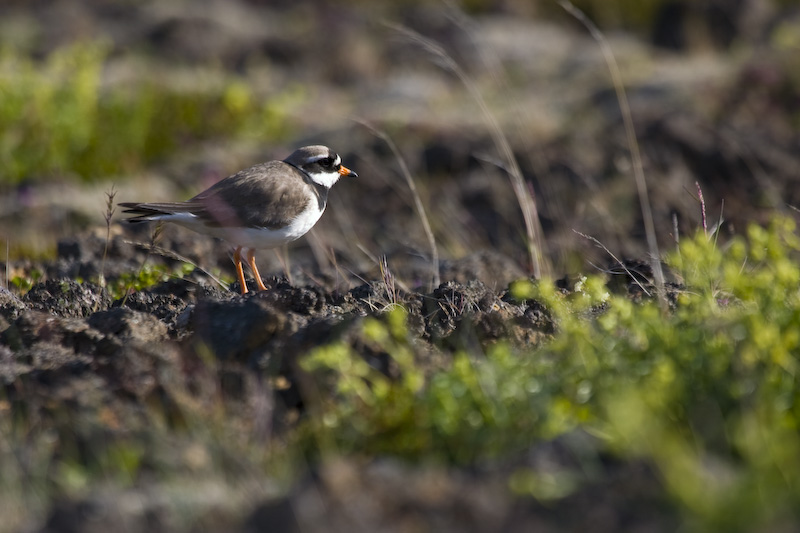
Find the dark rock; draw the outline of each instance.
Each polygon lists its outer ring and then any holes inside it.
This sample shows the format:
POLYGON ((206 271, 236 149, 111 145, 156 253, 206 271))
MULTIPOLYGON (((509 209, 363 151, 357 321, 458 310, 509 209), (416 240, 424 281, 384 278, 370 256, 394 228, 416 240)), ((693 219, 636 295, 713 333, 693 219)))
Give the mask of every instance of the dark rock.
POLYGON ((277 308, 305 315, 309 315, 317 313, 321 311, 326 301, 324 293, 321 288, 315 287, 294 287, 285 280, 281 280, 269 286, 269 290, 257 293, 254 297, 261 298, 277 307, 277 308))
POLYGON ((57 242, 57 260, 45 266, 46 277, 52 279, 69 278, 98 279, 101 275, 109 280, 113 279, 125 273, 135 272, 141 264, 143 253, 135 247, 125 242, 130 236, 121 236, 119 228, 112 226, 110 239, 107 240, 105 231, 88 232, 63 238, 57 242))
POLYGON ((180 377, 181 373, 176 373, 180 361, 177 346, 167 342, 156 343, 126 342, 115 346, 114 350, 98 351, 100 355, 95 364, 97 375, 104 377, 110 390, 127 394, 142 401, 152 395, 157 396, 160 403, 175 404, 174 399, 171 397, 175 379, 180 377))
POLYGON ((4 288, 0 288, 0 316, 1 316, 10 321, 15 320, 24 309, 26 309, 25 303, 8 290, 4 288))
POLYGON ((92 361, 91 357, 78 354, 68 346, 49 342, 37 342, 17 354, 18 361, 31 366, 40 378, 40 383, 53 383, 70 375, 79 375, 89 370, 92 361))
POLYGON ((669 0, 659 4, 654 15, 651 40, 654 45, 676 51, 684 51, 707 46, 709 42, 719 49, 729 49, 734 42, 744 42, 748 37, 752 38, 763 33, 765 28, 765 17, 760 17, 754 7, 756 3, 748 0, 728 1, 715 0, 700 2, 692 2, 684 0, 669 0))
POLYGON ((57 242, 57 257, 70 260, 81 260, 83 255, 83 248, 79 239, 75 238, 70 238, 68 239, 62 239, 57 242))
POLYGON ((109 493, 98 493, 82 499, 61 499, 55 502, 44 525, 38 533, 101 533, 120 529, 127 532, 150 532, 157 533, 171 530, 163 516, 163 511, 153 498, 144 493, 126 494, 116 491, 109 493), (133 506, 123 504, 133 496, 139 504, 133 506))
POLYGON ((125 342, 133 341, 141 343, 158 342, 167 339, 167 326, 162 322, 152 315, 126 308, 113 308, 108 310, 95 313, 88 318, 88 324, 99 331, 107 335, 112 335, 125 342))
POLYGON ((466 285, 452 281, 444 282, 425 299, 425 312, 427 333, 433 339, 442 339, 450 336, 465 318, 468 324, 473 323, 477 316, 492 308, 497 299, 482 282, 475 280, 467 283, 466 285))
POLYGON ((137 291, 114 303, 115 306, 121 306, 139 312, 151 315, 159 320, 168 327, 169 331, 174 334, 178 327, 178 319, 186 309, 188 305, 187 301, 178 296, 164 292, 160 293, 155 293, 147 291, 137 291))
POLYGON ((54 279, 35 285, 21 300, 33 309, 50 313, 57 316, 68 317, 85 317, 97 311, 106 309, 111 305, 111 300, 106 290, 91 283, 81 284, 72 279, 54 279))
POLYGON ((301 532, 303 530, 298 523, 293 504, 289 498, 282 498, 261 504, 252 512, 245 522, 242 528, 242 533, 260 533, 266 531, 278 531, 288 533, 301 532))
POLYGON ((153 287, 147 291, 156 294, 174 296, 190 302, 195 302, 200 298, 225 300, 230 299, 236 296, 236 292, 222 289, 202 270, 195 268, 194 270, 182 278, 172 278, 153 287))
POLYGON ((93 354, 96 346, 102 339, 102 334, 89 326, 84 320, 71 318, 61 318, 37 311, 30 310, 22 313, 15 322, 0 335, 0 341, 14 350, 18 351, 24 348, 31 348, 40 343, 63 346, 72 353, 93 354))
POLYGON ((263 298, 254 295, 229 301, 202 300, 197 303, 191 316, 191 328, 196 332, 194 341, 203 343, 221 360, 235 359, 241 361, 247 361, 252 355, 275 335, 290 335, 297 330, 296 320, 290 320, 288 313, 278 308, 263 298))
MULTIPOLYGON (((386 458, 364 464, 351 460, 330 461, 320 466, 315 477, 306 479, 289 497, 293 509, 304 509, 297 515, 302 531, 324 531, 333 532, 360 531, 417 530, 423 524, 434 530, 451 532, 504 531, 539 531, 535 528, 524 529, 510 528, 506 520, 512 502, 507 496, 507 479, 497 475, 471 476, 462 471, 452 471, 427 465, 422 467, 386 458), (316 505, 302 505, 301 502, 314 502, 316 505), (362 502, 374 502, 366 507, 362 502)), ((287 520, 288 526, 293 526, 291 518, 278 501, 274 508, 256 511, 278 520, 287 520)), ((251 523, 261 516, 251 516, 251 523)))
POLYGON ((98 522, 102 522, 102 511, 90 502, 86 501, 73 501, 61 500, 54 503, 49 516, 45 524, 40 531, 40 533, 77 533, 81 531, 96 531, 95 527, 99 525, 98 522))
POLYGON ((453 261, 443 261, 440 268, 442 280, 452 280, 463 284, 473 280, 479 280, 489 287, 497 289, 507 286, 512 281, 525 277, 525 275, 519 266, 509 258, 497 252, 490 250, 483 250, 453 261))
POLYGON ((378 296, 377 292, 372 284, 362 284, 352 289, 335 300, 334 304, 339 306, 344 313, 356 313, 360 315, 365 316, 375 308, 373 302, 378 300, 378 296))

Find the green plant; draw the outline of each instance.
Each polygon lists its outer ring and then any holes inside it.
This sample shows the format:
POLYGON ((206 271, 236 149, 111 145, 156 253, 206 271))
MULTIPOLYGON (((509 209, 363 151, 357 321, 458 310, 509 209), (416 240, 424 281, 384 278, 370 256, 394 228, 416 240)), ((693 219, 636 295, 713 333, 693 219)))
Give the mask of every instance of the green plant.
POLYGON ((42 278, 43 274, 39 269, 32 269, 28 275, 23 277, 19 275, 14 276, 10 279, 10 283, 22 293, 24 293, 28 291, 42 278))
POLYGON ((183 263, 174 269, 162 264, 158 264, 144 263, 140 269, 134 273, 128 272, 108 281, 107 287, 112 298, 116 299, 121 298, 126 295, 131 291, 138 291, 146 289, 173 278, 182 278, 194 270, 194 265, 183 263))
MULTIPOLYGON (((624 458, 643 458, 656 466, 667 493, 689 522, 704 530, 759 529, 797 516, 800 500, 800 384, 798 380, 800 345, 800 242, 791 219, 778 218, 767 228, 751 225, 746 236, 720 246, 702 232, 682 240, 680 248, 666 259, 675 272, 683 276, 685 287, 674 292, 675 308, 666 314, 653 298, 637 305, 624 295, 608 294, 603 278, 584 278, 569 295, 561 292, 551 282, 517 282, 510 289, 519 302, 533 299, 544 305, 558 330, 551 340, 537 347, 514 347, 500 342, 479 352, 457 351, 447 354, 450 362, 423 372, 415 364, 421 352, 406 329, 404 312, 399 308, 362 324, 363 345, 388 356, 399 380, 373 367, 351 345, 340 343, 312 351, 303 366, 335 389, 335 396, 320 394, 306 444, 341 453, 392 454, 414 460, 430 459, 465 464, 507 455, 579 428, 598 437, 608 451, 624 458)), ((545 487, 523 483, 518 477, 509 481, 518 487, 535 486, 530 495, 563 496, 575 487, 574 480, 545 487)))
POLYGON ((105 178, 110 175, 131 172, 170 154, 188 143, 223 136, 251 137, 260 140, 282 139, 291 134, 287 113, 305 99, 305 93, 295 87, 263 100, 242 82, 219 71, 217 82, 187 89, 176 87, 167 80, 144 75, 125 85, 104 84, 102 78, 109 46, 103 42, 85 42, 58 49, 39 63, 21 55, 13 48, 0 49, 0 157, 4 162, 0 183, 17 183, 24 180, 45 179, 53 176, 74 175, 86 180, 105 178))

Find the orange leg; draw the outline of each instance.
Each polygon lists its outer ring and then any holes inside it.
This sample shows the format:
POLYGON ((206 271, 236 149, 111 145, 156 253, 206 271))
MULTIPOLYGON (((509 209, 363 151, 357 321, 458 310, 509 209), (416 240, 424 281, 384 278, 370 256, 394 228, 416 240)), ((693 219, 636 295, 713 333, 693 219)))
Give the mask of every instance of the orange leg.
POLYGON ((257 267, 255 262, 254 251, 253 249, 247 249, 247 260, 250 267, 254 275, 259 290, 264 291, 268 288, 264 285, 257 267))
POLYGON ((233 257, 236 269, 238 280, 240 284, 241 290, 241 294, 246 294, 248 291, 244 275, 241 258, 241 253, 242 247, 237 247, 234 252, 233 257))

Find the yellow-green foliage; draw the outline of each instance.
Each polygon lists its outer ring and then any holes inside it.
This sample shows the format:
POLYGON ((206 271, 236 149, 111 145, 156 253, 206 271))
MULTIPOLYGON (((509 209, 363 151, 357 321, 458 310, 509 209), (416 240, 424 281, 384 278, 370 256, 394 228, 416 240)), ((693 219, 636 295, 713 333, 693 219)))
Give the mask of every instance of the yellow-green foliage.
POLYGON ((169 154, 184 144, 204 139, 236 135, 268 140, 284 138, 292 133, 287 120, 287 109, 304 98, 305 92, 294 89, 263 101, 255 96, 249 86, 239 81, 227 79, 220 71, 221 83, 190 90, 178 90, 156 80, 145 77, 139 82, 122 86, 105 86, 101 83, 108 47, 101 43, 83 43, 57 50, 39 64, 10 48, 0 49, 0 158, 4 163, 0 173, 0 184, 57 175, 74 174, 86 179, 102 179, 114 174, 132 171, 169 154))
POLYGON ((107 287, 110 295, 115 299, 122 298, 129 290, 139 291, 152 287, 171 278, 182 278, 194 270, 194 265, 184 263, 174 269, 161 265, 147 263, 135 273, 126 273, 108 282, 107 287))
MULTIPOLYGON (((638 305, 623 295, 609 295, 599 277, 584 280, 572 294, 564 295, 547 282, 514 284, 511 291, 518 299, 535 299, 546 306, 558 329, 552 340, 537 347, 492 346, 483 353, 452 352, 449 365, 424 373, 414 364, 415 346, 404 327, 402 310, 394 310, 382 320, 366 320, 363 334, 394 361, 405 379, 391 380, 370 365, 355 350, 343 344, 317 349, 305 361, 305 368, 333 380, 338 396, 321 400, 322 423, 313 434, 317 443, 340 451, 367 454, 390 453, 413 459, 432 457, 460 463, 477 461, 522 449, 578 428, 598 436, 609 451, 628 458, 642 457, 656 465, 667 490, 691 522, 704 529, 724 530, 761 528, 797 514, 800 507, 800 386, 797 363, 800 352, 800 240, 790 219, 777 219, 767 228, 752 226, 746 236, 721 245, 701 234, 685 240, 667 262, 686 281, 674 308, 665 312, 655 299, 638 305)), ((572 480, 543 480, 522 471, 509 480, 512 488, 539 497, 560 497, 571 490, 572 480)))
POLYGON ((24 293, 30 290, 42 277, 42 272, 37 269, 32 269, 27 276, 16 275, 10 279, 10 284, 14 286, 20 293, 24 293))

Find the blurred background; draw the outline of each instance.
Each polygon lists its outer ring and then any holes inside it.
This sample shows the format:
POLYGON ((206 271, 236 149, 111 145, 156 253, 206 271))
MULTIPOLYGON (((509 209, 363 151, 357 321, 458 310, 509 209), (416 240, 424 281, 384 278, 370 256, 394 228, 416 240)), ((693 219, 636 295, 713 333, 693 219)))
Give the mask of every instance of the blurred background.
MULTIPOLYGON (((61 241, 83 233, 105 233, 106 194, 114 187, 116 201, 184 200, 228 174, 262 161, 283 158, 301 144, 322 143, 333 147, 361 177, 335 187, 326 215, 311 235, 292 246, 292 260, 324 272, 336 260, 361 273, 377 272, 376 257, 383 255, 409 286, 422 284, 431 252, 400 162, 408 166, 429 217, 442 259, 452 260, 487 251, 508 258, 518 272, 531 272, 522 215, 491 122, 496 121, 536 202, 544 235, 544 256, 556 276, 593 269, 610 261, 605 253, 576 231, 593 236, 620 257, 643 258, 646 254, 641 213, 615 87, 598 41, 554 0, 377 1, 199 0, 191 1, 5 0, 0 7, 0 230, 6 243, 8 260, 24 269, 34 261, 55 259, 61 241)), ((659 244, 668 250, 681 235, 701 228, 704 205, 710 227, 720 222, 724 233, 800 204, 800 28, 800 2, 773 0, 575 0, 608 41, 621 70, 642 154, 659 244)), ((169 229, 166 243, 209 267, 228 269, 227 251, 180 229, 169 229)), ((263 253, 267 273, 282 270, 271 253, 263 253)), ((131 231, 114 223, 114 236, 131 231)))

